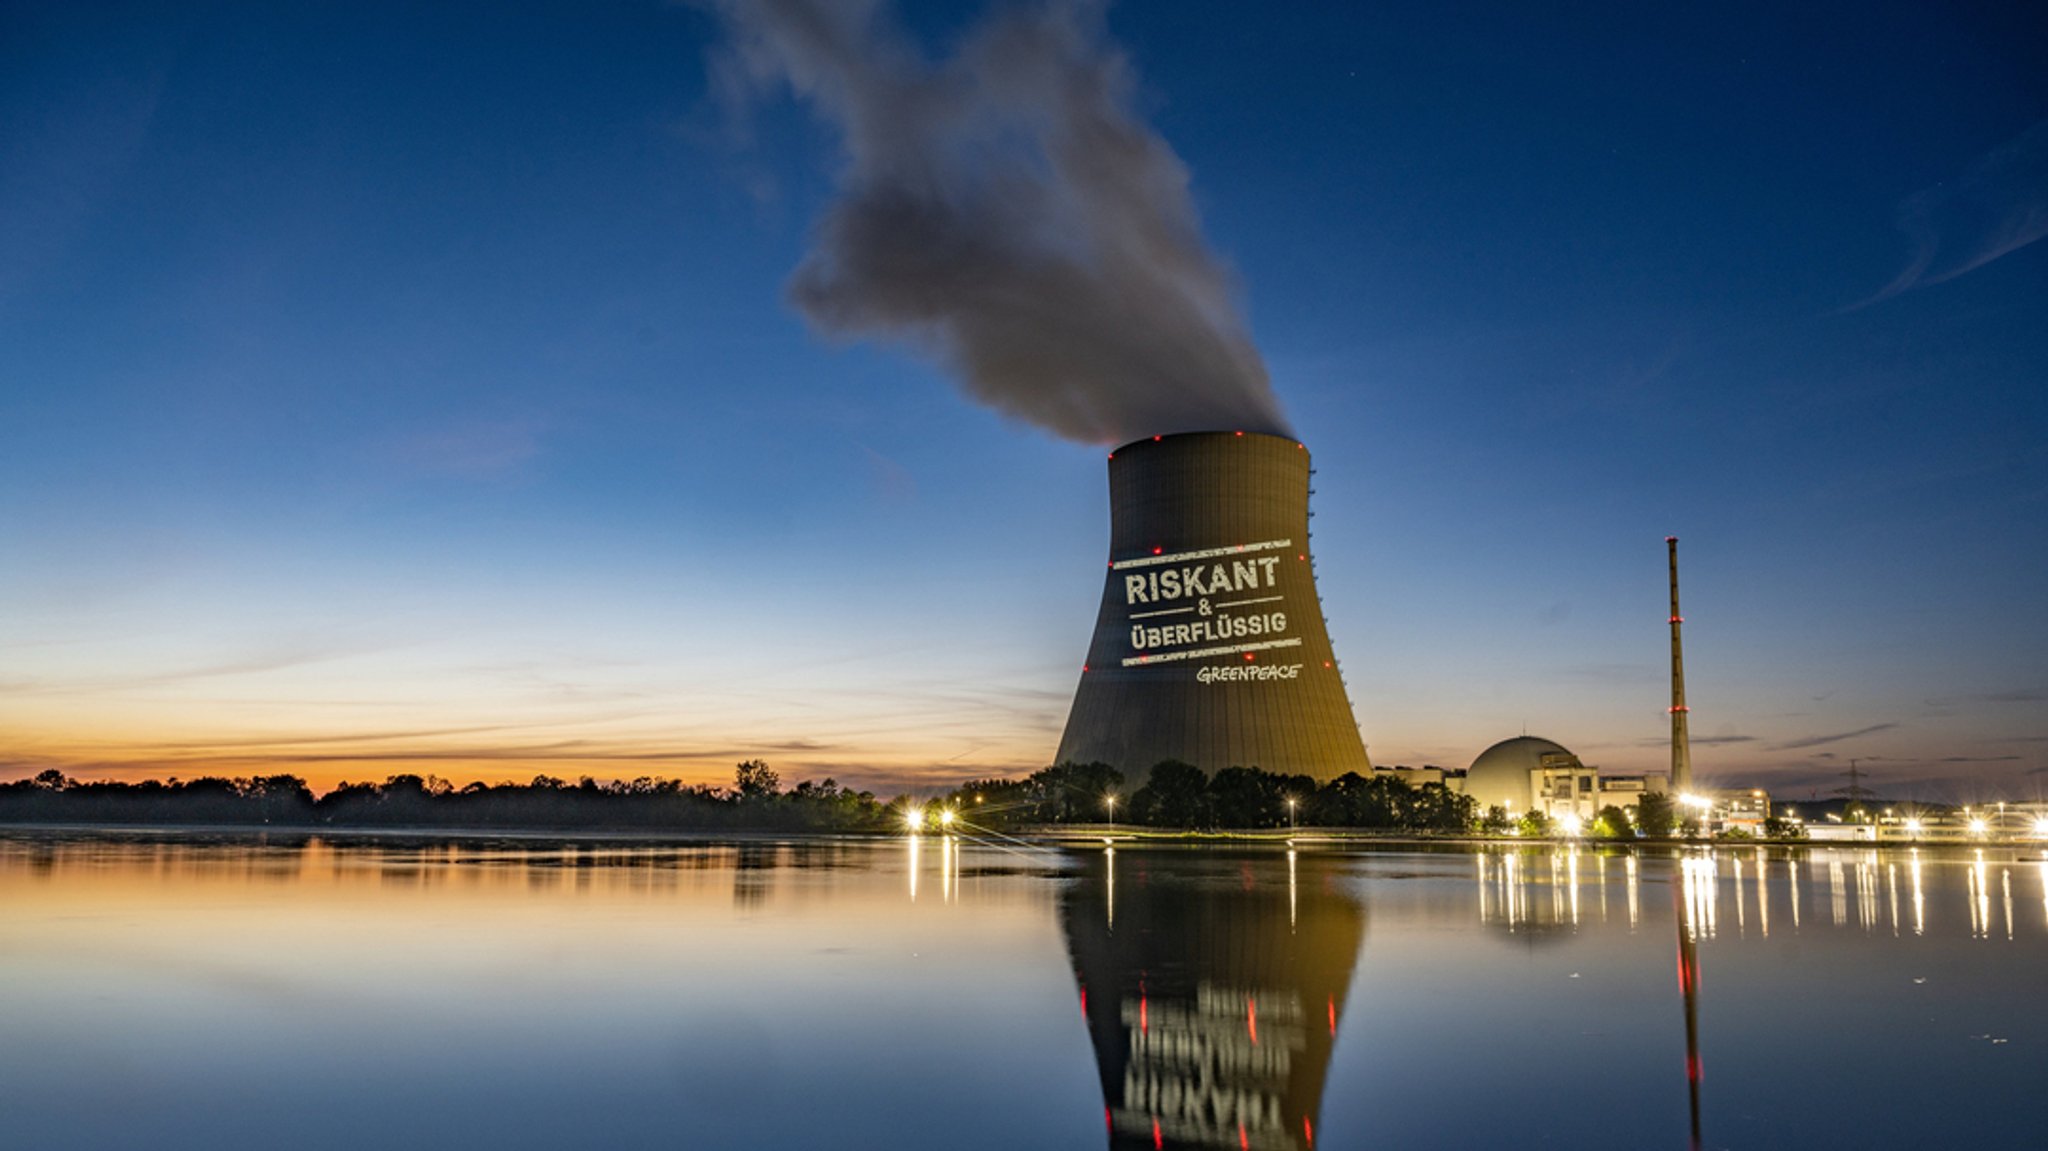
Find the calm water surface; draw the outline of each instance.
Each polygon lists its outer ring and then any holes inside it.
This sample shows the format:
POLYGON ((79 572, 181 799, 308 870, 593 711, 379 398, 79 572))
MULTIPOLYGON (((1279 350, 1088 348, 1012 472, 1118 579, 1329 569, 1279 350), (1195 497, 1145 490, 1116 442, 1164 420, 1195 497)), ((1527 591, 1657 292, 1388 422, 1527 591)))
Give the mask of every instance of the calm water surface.
POLYGON ((1388 850, 1303 842, 1298 848, 1037 848, 945 839, 677 845, 59 834, 0 832, 0 1145, 11 1148, 426 1147, 1066 1148, 1674 1147, 1783 1147, 2041 1146, 2048 1127, 2048 858, 2038 848, 1908 853, 1828 848, 1605 854, 1586 849, 1388 850))

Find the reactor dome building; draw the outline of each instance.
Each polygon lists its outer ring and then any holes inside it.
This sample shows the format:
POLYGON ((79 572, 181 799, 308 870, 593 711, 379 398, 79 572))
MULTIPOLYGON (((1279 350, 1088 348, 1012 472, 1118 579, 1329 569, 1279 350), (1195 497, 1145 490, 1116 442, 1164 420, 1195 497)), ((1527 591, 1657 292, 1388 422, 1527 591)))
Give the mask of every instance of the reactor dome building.
POLYGON ((1582 770, 1580 758, 1558 743, 1544 738, 1524 735, 1498 742, 1481 753, 1467 770, 1463 793, 1473 798, 1482 810, 1497 805, 1511 812, 1525 812, 1542 809, 1538 798, 1546 792, 1544 776, 1548 773, 1572 773, 1582 770))
POLYGON ((1309 551, 1309 452, 1292 438, 1249 432, 1200 432, 1157 436, 1124 445, 1110 454, 1111 540, 1107 577, 1092 641, 1057 755, 1057 762, 1103 762, 1135 775, 1171 758, 1211 771, 1237 765, 1328 780, 1349 771, 1368 772, 1370 765, 1326 630, 1309 551))

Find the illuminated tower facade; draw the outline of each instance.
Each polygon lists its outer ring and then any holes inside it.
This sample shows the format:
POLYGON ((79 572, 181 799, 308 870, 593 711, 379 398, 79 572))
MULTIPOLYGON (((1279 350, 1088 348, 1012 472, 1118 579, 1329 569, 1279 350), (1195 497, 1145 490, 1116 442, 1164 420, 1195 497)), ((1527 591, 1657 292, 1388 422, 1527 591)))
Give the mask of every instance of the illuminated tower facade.
POLYGON ((1209 771, 1237 765, 1326 779, 1371 768, 1326 631, 1309 551, 1309 452, 1293 439, 1247 432, 1207 432, 1159 436, 1122 446, 1110 455, 1111 547, 1099 616, 1056 761, 1108 763, 1137 778, 1161 760, 1177 759, 1209 771))

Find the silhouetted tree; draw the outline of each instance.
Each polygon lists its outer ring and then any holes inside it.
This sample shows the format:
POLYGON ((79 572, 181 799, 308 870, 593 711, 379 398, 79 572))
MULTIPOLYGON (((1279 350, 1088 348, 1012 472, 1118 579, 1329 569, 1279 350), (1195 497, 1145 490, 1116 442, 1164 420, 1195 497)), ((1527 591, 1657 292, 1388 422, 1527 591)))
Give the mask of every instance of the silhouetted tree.
POLYGON ((1593 824, 1594 833, 1602 838, 1615 839, 1634 838, 1634 830, 1626 813, 1621 807, 1614 805, 1605 805, 1596 814, 1593 824))
POLYGON ((1257 769, 1233 766, 1219 771, 1207 782, 1210 815, 1218 826, 1233 828, 1261 828, 1281 825, 1286 822, 1287 814, 1280 778, 1257 769))
POLYGON ((1166 760, 1154 765, 1149 774, 1147 782, 1130 800, 1133 821, 1149 825, 1198 829, 1214 826, 1206 777, 1198 767, 1176 760, 1166 760))
POLYGON ((1040 822, 1095 822, 1103 820, 1109 813, 1108 796, 1120 794, 1125 781, 1122 773, 1111 765, 1098 762, 1081 764, 1066 762, 1036 771, 1027 781, 1033 818, 1040 822))
POLYGON ((1453 791, 1440 782, 1430 782, 1414 788, 1401 818, 1403 827, 1410 830, 1456 833, 1468 830, 1474 821, 1477 804, 1473 798, 1453 791))
POLYGON ((1661 792, 1648 792, 1640 797, 1636 810, 1636 825, 1646 836, 1663 837, 1671 835, 1677 828, 1677 815, 1675 805, 1670 796, 1661 792))
POLYGON ((780 776, 762 760, 747 760, 737 765, 735 771, 735 792, 742 801, 760 801, 774 798, 780 792, 780 776))

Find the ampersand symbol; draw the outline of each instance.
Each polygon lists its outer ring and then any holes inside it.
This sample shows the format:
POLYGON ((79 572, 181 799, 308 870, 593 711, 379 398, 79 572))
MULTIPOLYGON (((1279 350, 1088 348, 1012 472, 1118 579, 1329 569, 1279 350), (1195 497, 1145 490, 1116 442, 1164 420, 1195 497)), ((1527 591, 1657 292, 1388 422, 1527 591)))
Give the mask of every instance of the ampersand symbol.
POLYGON ((1206 617, 1212 614, 1211 602, 1206 598, 1199 600, 1198 613, 1202 616, 1206 617))

